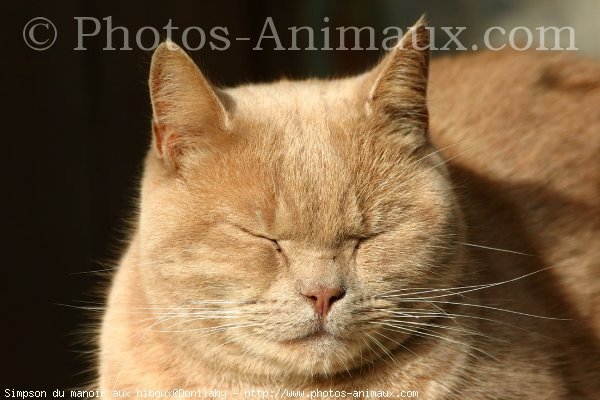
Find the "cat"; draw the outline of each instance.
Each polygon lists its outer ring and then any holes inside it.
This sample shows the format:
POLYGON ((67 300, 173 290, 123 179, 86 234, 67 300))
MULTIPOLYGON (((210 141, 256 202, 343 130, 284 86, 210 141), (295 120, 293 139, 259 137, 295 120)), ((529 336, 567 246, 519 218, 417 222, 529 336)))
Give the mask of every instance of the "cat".
POLYGON ((429 64, 428 31, 421 19, 373 69, 355 77, 326 80, 282 81, 220 89, 212 86, 185 52, 171 42, 162 43, 153 54, 149 82, 153 110, 152 143, 145 162, 138 215, 129 245, 111 288, 99 338, 99 387, 110 395, 113 390, 219 389, 236 399, 247 397, 245 390, 301 390, 305 397, 339 398, 340 391, 381 390, 426 399, 593 399, 600 394, 599 384, 600 168, 600 67, 597 62, 568 55, 503 52, 442 58, 429 64))

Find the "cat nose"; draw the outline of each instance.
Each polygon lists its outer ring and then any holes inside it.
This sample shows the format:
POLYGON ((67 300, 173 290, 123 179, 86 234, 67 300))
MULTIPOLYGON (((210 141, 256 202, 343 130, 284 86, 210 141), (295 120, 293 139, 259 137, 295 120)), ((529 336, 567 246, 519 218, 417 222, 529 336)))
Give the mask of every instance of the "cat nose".
POLYGON ((314 288, 303 290, 301 293, 307 298, 311 301, 315 309, 318 314, 324 317, 329 311, 334 302, 342 298, 345 294, 345 289, 339 288, 314 288))

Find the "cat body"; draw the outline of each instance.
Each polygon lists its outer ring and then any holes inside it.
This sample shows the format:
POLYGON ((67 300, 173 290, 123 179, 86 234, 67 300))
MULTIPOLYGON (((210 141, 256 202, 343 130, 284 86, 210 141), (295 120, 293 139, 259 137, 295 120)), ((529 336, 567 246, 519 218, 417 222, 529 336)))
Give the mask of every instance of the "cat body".
POLYGON ((154 112, 153 145, 146 160, 138 220, 127 251, 113 282, 100 336, 100 387, 104 390, 224 389, 232 397, 244 398, 244 389, 304 390, 305 397, 336 397, 328 390, 352 392, 359 390, 416 391, 421 399, 596 398, 600 365, 597 279, 600 273, 600 133, 600 68, 596 62, 570 56, 503 52, 434 60, 430 74, 428 52, 421 50, 429 38, 420 22, 377 67, 359 76, 333 80, 283 81, 221 90, 212 88, 189 57, 171 43, 161 45, 152 59, 150 86, 154 112))

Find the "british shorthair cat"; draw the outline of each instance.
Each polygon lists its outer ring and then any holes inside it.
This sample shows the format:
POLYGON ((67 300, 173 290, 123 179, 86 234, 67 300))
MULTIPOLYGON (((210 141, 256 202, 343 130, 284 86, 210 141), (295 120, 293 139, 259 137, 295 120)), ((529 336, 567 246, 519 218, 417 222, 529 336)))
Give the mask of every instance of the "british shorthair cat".
MULTIPOLYGON (((244 398, 253 387, 282 397, 294 390, 306 397, 417 397, 421 399, 591 399, 599 397, 600 157, 600 64, 571 55, 509 52, 488 53, 435 60, 429 68, 428 33, 421 19, 376 67, 359 76, 326 80, 282 81, 223 89, 213 87, 190 58, 172 42, 163 43, 153 54, 149 83, 153 111, 152 146, 146 158, 138 217, 127 249, 112 284, 100 335, 99 386, 105 391, 128 390, 219 389, 232 398, 244 398)), ((166 397, 188 398, 183 390, 166 397)))

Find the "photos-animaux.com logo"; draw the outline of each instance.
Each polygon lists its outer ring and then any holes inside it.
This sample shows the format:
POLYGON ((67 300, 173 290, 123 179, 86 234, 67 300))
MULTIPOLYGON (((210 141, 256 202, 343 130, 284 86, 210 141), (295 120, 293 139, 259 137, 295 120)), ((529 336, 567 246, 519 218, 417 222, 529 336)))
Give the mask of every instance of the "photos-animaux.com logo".
MULTIPOLYGON (((213 26, 205 27, 195 26, 179 27, 171 19, 162 27, 145 26, 135 29, 114 23, 112 15, 100 19, 95 17, 74 17, 73 22, 76 26, 76 37, 63 39, 72 42, 74 51, 85 51, 93 48, 90 39, 95 38, 101 40, 102 45, 99 49, 106 51, 131 51, 135 49, 152 52, 163 40, 169 40, 179 43, 188 51, 198 51, 206 48, 215 51, 227 51, 235 42, 246 43, 255 51, 268 50, 284 51, 391 50, 408 29, 395 26, 389 26, 379 30, 369 26, 330 26, 328 17, 323 17, 323 26, 316 27, 306 26, 277 27, 272 17, 266 17, 260 31, 252 35, 236 35, 227 26, 213 26)), ((575 31, 573 27, 539 26, 534 28, 519 26, 510 29, 499 26, 489 27, 482 33, 480 43, 466 43, 462 37, 467 27, 427 27, 431 38, 429 49, 433 51, 475 51, 481 49, 496 51, 509 47, 517 51, 532 50, 548 51, 563 50, 578 50, 575 41, 575 31)), ((49 49, 57 42, 58 30, 52 21, 44 17, 35 17, 27 22, 23 30, 23 37, 25 44, 34 50, 41 51, 49 49)))

